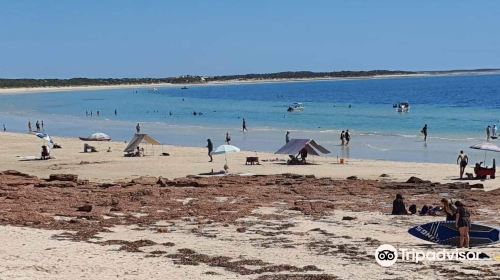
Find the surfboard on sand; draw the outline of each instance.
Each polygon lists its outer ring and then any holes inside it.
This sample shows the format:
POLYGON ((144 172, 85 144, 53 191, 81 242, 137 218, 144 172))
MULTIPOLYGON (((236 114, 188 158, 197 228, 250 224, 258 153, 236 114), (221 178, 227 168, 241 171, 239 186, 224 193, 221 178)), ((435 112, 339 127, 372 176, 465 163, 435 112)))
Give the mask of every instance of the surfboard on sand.
MULTIPOLYGON (((408 233, 423 240, 443 245, 457 246, 459 243, 459 233, 453 221, 448 222, 444 221, 440 222, 433 222, 413 227, 408 230, 408 233)), ((472 223, 469 234, 470 238, 470 246, 484 246, 493 244, 499 241, 499 230, 488 226, 472 223)))

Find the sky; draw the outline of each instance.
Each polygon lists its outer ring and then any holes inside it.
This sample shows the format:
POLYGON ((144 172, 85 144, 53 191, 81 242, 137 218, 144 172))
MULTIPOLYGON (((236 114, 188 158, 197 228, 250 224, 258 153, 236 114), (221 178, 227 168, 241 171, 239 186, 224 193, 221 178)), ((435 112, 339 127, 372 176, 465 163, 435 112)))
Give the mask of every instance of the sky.
POLYGON ((141 0, 75 0, 71 1, 27 0, 0 0, 0 78, 141 77, 167 77, 183 75, 216 75, 277 72, 282 71, 324 71, 384 69, 393 70, 444 70, 455 69, 500 68, 500 1, 424 0, 415 1, 397 0, 360 1, 352 0, 255 0, 249 1, 227 0, 198 1, 192 0, 141 0))

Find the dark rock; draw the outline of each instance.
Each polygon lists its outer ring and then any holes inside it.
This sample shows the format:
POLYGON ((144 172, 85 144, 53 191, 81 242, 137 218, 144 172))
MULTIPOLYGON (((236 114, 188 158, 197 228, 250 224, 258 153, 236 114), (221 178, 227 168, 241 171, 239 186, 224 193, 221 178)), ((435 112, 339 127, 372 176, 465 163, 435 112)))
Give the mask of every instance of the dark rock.
POLYGON ((244 227, 239 227, 241 228, 237 228, 236 231, 240 233, 242 233, 246 232, 246 228, 244 227))
POLYGON ((48 181, 66 181, 75 182, 75 184, 78 180, 78 175, 72 174, 51 174, 49 177, 48 181))
POLYGON ((131 180, 131 183, 135 184, 144 185, 156 185, 157 181, 158 183, 158 178, 150 176, 141 176, 143 177, 136 178, 131 180))
POLYGON ((86 212, 91 212, 93 207, 91 206, 93 205, 82 205, 84 206, 77 207, 77 211, 86 212))
POLYGON ((358 177, 356 176, 350 176, 345 179, 349 180, 358 180, 358 177))
POLYGON ((34 187, 41 188, 53 187, 60 188, 73 188, 77 187, 77 183, 76 182, 68 181, 51 181, 47 182, 43 181, 45 182, 39 182, 39 183, 34 185, 34 187))
POLYGON ((407 183, 409 183, 418 184, 424 183, 427 182, 417 177, 413 176, 409 178, 406 182, 407 183))
POLYGON ((170 182, 169 180, 165 178, 159 177, 157 183, 159 185, 161 186, 159 187, 165 187, 169 186, 170 182))
POLYGON ((387 177, 391 177, 389 175, 384 173, 385 174, 382 174, 378 177, 386 178, 387 177))
POLYGON ((345 216, 341 219, 344 220, 349 221, 358 219, 355 217, 345 216))
POLYGON ((22 177, 31 178, 35 178, 37 177, 33 176, 14 170, 7 170, 0 173, 0 174, 5 175, 17 176, 22 177))
POLYGON ((480 189, 484 189, 484 185, 479 183, 475 184, 470 185, 471 190, 473 188, 480 189))

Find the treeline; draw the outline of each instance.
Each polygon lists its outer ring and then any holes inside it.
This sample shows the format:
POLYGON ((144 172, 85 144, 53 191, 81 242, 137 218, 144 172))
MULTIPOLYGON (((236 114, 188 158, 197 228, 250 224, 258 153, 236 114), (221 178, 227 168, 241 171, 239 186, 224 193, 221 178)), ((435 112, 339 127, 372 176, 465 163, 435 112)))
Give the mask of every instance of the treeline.
POLYGON ((338 78, 361 77, 368 77, 380 75, 393 75, 410 74, 414 74, 417 72, 403 71, 375 70, 369 71, 348 71, 326 72, 297 71, 293 71, 272 73, 255 74, 235 75, 216 76, 207 78, 206 77, 207 81, 241 80, 260 79, 297 79, 320 78, 338 78))
POLYGON ((166 78, 98 78, 94 79, 88 78, 55 79, 0 79, 0 88, 10 88, 33 87, 54 87, 77 86, 96 86, 115 85, 138 84, 180 83, 197 83, 202 81, 201 77, 189 76, 184 77, 166 78))
POLYGON ((328 78, 368 77, 382 75, 414 74, 418 72, 402 71, 376 70, 370 71, 349 71, 327 72, 315 72, 305 71, 269 73, 259 74, 231 75, 205 77, 199 76, 186 76, 162 78, 97 78, 93 79, 89 78, 53 79, 0 79, 0 88, 40 87, 54 87, 77 86, 96 86, 115 85, 138 84, 150 84, 169 83, 173 84, 196 83, 201 83, 215 81, 242 80, 288 79, 328 78))

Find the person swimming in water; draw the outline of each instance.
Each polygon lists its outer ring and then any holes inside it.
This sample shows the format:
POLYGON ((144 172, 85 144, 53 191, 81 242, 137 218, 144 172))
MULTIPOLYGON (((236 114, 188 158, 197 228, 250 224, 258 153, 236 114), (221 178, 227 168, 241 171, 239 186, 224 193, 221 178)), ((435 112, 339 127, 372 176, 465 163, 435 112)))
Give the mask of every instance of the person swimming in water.
POLYGON ((465 154, 464 153, 462 149, 460 152, 460 153, 457 158, 457 164, 461 165, 460 166, 460 179, 462 179, 465 171, 465 169, 468 163, 468 156, 465 154))

